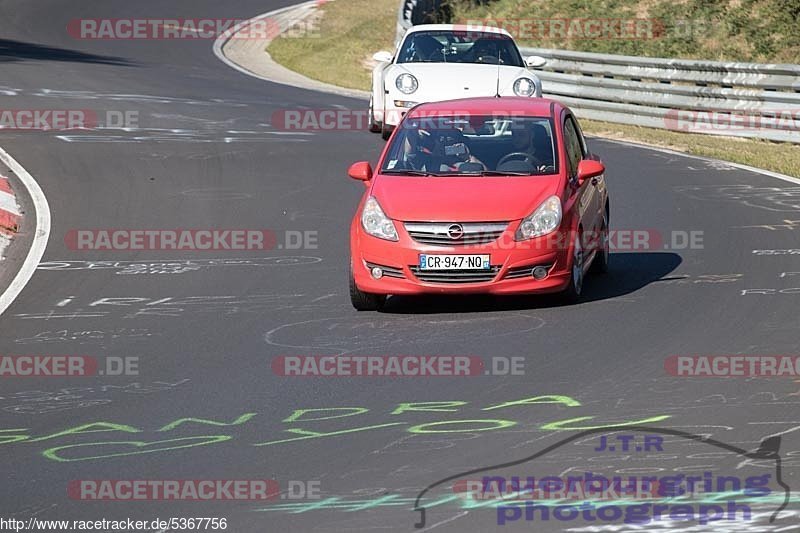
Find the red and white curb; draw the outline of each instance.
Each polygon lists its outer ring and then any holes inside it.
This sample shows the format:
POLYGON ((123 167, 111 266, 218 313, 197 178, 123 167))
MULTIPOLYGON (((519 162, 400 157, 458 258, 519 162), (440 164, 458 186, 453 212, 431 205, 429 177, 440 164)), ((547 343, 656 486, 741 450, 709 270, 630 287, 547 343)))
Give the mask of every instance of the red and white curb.
POLYGON ((3 257, 4 251, 10 242, 14 234, 18 229, 20 220, 22 215, 13 191, 6 176, 0 175, 0 258, 3 257))
MULTIPOLYGON (((24 188, 35 210, 35 224, 31 224, 33 235, 29 250, 18 271, 10 284, 0 296, 0 315, 4 312, 18 296, 33 275, 45 251, 51 230, 51 216, 48 202, 42 190, 31 174, 6 151, 0 147, 0 160, 17 178, 24 188)), ((18 224, 20 219, 19 209, 6 179, 2 185, 1 194, 8 197, 2 198, 0 217, 5 216, 6 202, 14 209, 8 212, 18 224)), ((0 268, 6 266, 0 263, 0 268)))

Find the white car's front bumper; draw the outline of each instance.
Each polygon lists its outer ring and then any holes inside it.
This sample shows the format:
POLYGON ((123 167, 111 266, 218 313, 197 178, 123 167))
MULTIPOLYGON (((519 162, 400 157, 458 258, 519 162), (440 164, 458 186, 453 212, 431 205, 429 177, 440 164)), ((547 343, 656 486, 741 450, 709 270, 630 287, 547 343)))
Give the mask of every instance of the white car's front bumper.
MULTIPOLYGON (((385 110, 375 109, 375 121, 383 123, 388 126, 393 127, 397 125, 408 111, 415 105, 422 103, 467 98, 462 95, 439 95, 430 98, 413 95, 403 95, 401 96, 389 94, 386 98, 385 110), (413 105, 407 106, 399 106, 395 105, 395 101, 408 102, 413 102, 413 105)), ((512 91, 501 91, 500 97, 517 97, 512 91)), ((469 97, 491 97, 498 96, 493 92, 489 94, 474 94, 469 97)), ((454 114, 463 114, 458 112, 454 106, 454 114)), ((533 96, 530 98, 537 98, 533 96)))
MULTIPOLYGON (((375 120, 389 126, 396 126, 408 110, 418 103, 481 97, 508 96, 517 96, 513 89, 515 81, 526 77, 535 85, 534 95, 541 96, 541 82, 535 74, 528 69, 520 67, 485 64, 437 63, 406 63, 390 65, 383 71, 381 86, 386 92, 381 95, 375 95, 375 99, 383 104, 381 109, 374 109, 375 120), (416 79, 415 90, 408 94, 401 91, 396 81, 403 75, 411 75, 416 79), (413 103, 413 105, 400 105, 399 102, 413 103)), ((380 90, 377 86, 373 90, 380 90)))
POLYGON ((384 110, 375 110, 375 117, 376 121, 381 122, 388 126, 393 127, 398 124, 409 109, 415 105, 423 102, 423 101, 395 98, 388 100, 391 95, 387 95, 386 106, 384 110), (404 102, 413 102, 413 105, 405 105, 401 106, 395 105, 395 101, 404 102))

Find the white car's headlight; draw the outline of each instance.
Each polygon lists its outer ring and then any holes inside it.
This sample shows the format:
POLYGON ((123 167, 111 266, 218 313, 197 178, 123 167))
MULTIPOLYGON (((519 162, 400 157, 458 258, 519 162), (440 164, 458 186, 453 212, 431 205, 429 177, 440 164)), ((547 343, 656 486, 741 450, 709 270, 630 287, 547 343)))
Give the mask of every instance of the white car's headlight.
POLYGON ((398 76, 396 80, 396 86, 398 90, 405 94, 412 94, 417 90, 418 86, 418 80, 412 75, 408 73, 403 73, 398 76))
POLYGON ((513 89, 514 93, 518 96, 523 96, 527 97, 532 96, 535 92, 536 87, 535 83, 531 78, 521 77, 516 80, 513 85, 513 89))
POLYGON ((562 219, 562 210, 561 201, 558 196, 550 196, 529 216, 523 219, 515 235, 515 239, 519 241, 541 236, 549 234, 558 228, 562 219))
POLYGON ((362 226, 367 233, 375 237, 392 241, 398 241, 398 236, 393 221, 386 216, 375 198, 370 196, 365 203, 361 216, 361 222, 362 226))

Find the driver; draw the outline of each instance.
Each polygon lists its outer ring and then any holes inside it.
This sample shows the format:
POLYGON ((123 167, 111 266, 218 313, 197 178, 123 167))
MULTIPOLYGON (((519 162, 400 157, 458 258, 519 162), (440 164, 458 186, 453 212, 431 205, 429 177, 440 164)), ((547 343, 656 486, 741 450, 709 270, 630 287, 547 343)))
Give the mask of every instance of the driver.
POLYGON ((547 153, 542 153, 545 145, 551 145, 546 128, 538 124, 525 124, 511 129, 512 143, 512 149, 511 153, 516 152, 529 154, 533 160, 536 167, 545 166, 547 161, 551 159, 547 153))
POLYGON ((533 155, 532 136, 530 129, 526 124, 520 127, 513 128, 511 132, 513 152, 525 152, 533 155))
POLYGON ((468 53, 471 62, 482 63, 490 63, 495 64, 499 62, 504 64, 504 59, 501 54, 501 48, 497 39, 493 38, 483 38, 476 40, 468 53))

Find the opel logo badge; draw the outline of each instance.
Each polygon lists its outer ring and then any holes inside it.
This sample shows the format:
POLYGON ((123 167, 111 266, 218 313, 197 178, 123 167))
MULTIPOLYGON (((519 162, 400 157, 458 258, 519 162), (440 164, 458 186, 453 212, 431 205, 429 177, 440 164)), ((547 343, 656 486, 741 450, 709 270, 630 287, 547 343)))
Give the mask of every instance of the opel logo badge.
POLYGON ((447 233, 451 240, 457 240, 461 239, 464 235, 464 230, 462 224, 453 224, 448 227, 447 233))

